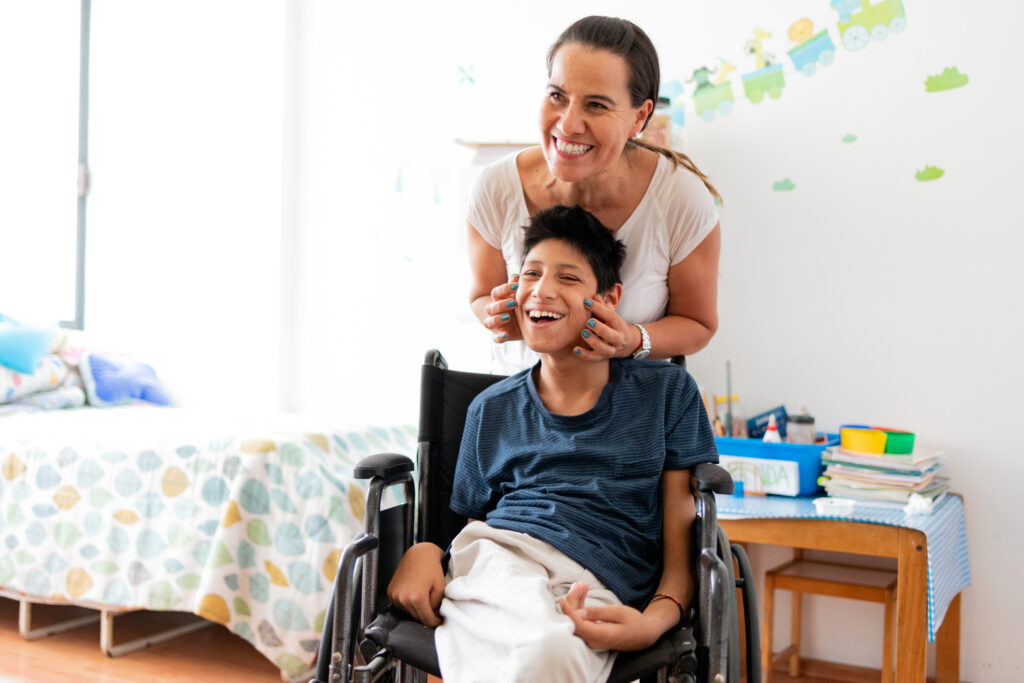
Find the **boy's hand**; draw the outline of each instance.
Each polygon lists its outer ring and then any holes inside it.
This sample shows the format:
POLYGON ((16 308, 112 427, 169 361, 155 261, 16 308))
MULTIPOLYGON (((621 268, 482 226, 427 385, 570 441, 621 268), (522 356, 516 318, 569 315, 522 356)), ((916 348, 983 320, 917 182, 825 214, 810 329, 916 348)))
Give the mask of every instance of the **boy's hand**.
POLYGON ((438 546, 431 543, 419 543, 409 548, 403 556, 388 586, 387 593, 390 600, 397 606, 428 627, 435 627, 441 624, 439 610, 446 584, 441 564, 443 552, 438 546))
POLYGON ((515 309, 516 305, 516 296, 514 287, 518 289, 519 275, 512 275, 511 280, 496 287, 491 292, 491 302, 485 307, 484 312, 488 317, 484 319, 483 323, 493 334, 494 343, 503 343, 507 341, 522 339, 522 334, 518 325, 515 309))
POLYGON ((589 587, 583 583, 576 583, 571 588, 567 596, 559 600, 563 613, 570 617, 575 626, 575 633, 591 648, 596 650, 605 649, 624 651, 642 650, 650 646, 667 630, 662 621, 645 615, 634 608, 623 605, 585 607, 584 603, 589 587))
POLYGON ((615 308, 602 301, 595 296, 588 305, 593 317, 588 321, 586 329, 581 331, 581 341, 577 348, 579 357, 594 361, 600 361, 612 358, 622 358, 630 356, 636 347, 636 341, 640 335, 639 330, 629 324, 617 313, 615 308))

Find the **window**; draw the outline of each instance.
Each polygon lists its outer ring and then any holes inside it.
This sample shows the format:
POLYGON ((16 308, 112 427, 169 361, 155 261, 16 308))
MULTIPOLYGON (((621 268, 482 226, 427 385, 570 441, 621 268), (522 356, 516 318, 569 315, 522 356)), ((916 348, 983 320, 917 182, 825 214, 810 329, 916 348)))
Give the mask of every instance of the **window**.
POLYGON ((80 126, 79 82, 83 65, 80 55, 87 54, 89 0, 83 0, 81 6, 69 3, 4 3, 0 8, 0 90, 5 95, 0 122, 0 252, 0 311, 17 318, 39 322, 61 321, 65 326, 82 327, 82 293, 79 285, 78 222, 84 220, 84 198, 78 200, 78 158, 80 126))

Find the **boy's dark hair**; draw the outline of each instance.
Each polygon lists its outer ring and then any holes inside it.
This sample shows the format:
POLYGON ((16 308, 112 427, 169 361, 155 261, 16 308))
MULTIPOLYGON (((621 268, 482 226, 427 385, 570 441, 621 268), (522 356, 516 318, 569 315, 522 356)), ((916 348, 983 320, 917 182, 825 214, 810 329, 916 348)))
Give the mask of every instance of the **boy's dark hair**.
POLYGON ((524 228, 523 262, 530 251, 540 242, 550 239, 559 239, 567 242, 586 257, 597 280, 597 293, 604 293, 621 281, 620 271, 625 257, 625 247, 594 215, 578 206, 558 205, 538 212, 524 228))

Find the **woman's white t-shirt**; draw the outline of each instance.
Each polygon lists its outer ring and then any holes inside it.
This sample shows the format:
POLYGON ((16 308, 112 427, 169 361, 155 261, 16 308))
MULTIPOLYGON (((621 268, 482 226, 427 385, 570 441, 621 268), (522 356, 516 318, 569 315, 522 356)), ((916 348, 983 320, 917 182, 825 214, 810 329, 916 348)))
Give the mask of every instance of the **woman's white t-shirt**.
MULTIPOLYGON (((616 312, 629 323, 655 322, 665 315, 669 298, 668 269, 683 260, 711 231, 718 222, 718 210, 708 189, 694 173, 682 167, 674 167, 672 161, 660 154, 656 168, 647 190, 633 213, 614 234, 626 246, 626 258, 621 272, 624 291, 616 312)), ((501 250, 509 274, 519 272, 522 260, 523 228, 530 219, 516 163, 518 151, 485 166, 472 189, 468 200, 467 219, 489 245, 501 250)), ((520 340, 494 345, 494 373, 510 374, 534 365, 539 357, 520 340)))

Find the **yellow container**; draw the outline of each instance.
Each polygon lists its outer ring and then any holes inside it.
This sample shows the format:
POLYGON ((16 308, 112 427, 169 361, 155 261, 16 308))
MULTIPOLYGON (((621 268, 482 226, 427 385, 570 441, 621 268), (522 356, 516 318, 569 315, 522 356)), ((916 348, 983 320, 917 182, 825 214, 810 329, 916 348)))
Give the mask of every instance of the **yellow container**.
POLYGON ((840 431, 841 446, 844 450, 872 454, 881 454, 885 452, 887 437, 885 432, 877 429, 865 428, 842 427, 840 431))

